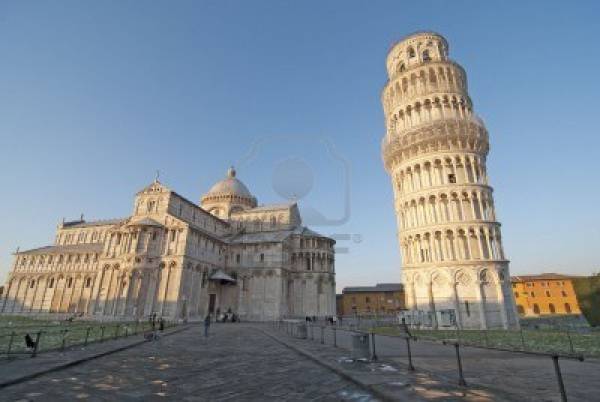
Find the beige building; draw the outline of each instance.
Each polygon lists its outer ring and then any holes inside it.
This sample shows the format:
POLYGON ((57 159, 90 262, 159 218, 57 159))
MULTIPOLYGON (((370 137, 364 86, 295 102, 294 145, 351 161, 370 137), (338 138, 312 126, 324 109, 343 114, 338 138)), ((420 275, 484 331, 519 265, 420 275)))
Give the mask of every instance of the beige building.
POLYGON ((334 241, 303 227, 296 203, 258 206, 256 199, 236 176, 232 167, 225 178, 213 186, 197 205, 171 190, 156 180, 135 195, 132 215, 128 218, 89 222, 79 220, 58 225, 54 245, 16 253, 0 304, 0 312, 4 314, 80 314, 90 318, 103 320, 140 318, 154 313, 171 320, 203 318, 207 312, 232 310, 245 320, 269 320, 287 316, 327 316, 335 314, 334 241))
POLYGON ((403 285, 399 283, 384 283, 371 286, 346 287, 342 290, 342 294, 338 296, 338 304, 337 311, 338 315, 361 315, 365 314, 374 315, 386 315, 395 314, 405 309, 405 295, 403 285))
POLYGON ((385 115, 386 133, 382 142, 382 155, 386 171, 390 174, 393 189, 399 241, 403 263, 402 271, 408 308, 429 316, 430 325, 435 327, 442 311, 455 317, 456 325, 462 328, 515 328, 519 325, 512 293, 508 263, 503 250, 500 225, 495 216, 492 189, 487 176, 486 159, 489 149, 488 133, 482 120, 476 116, 468 92, 466 71, 449 57, 448 41, 440 35, 432 32, 419 32, 406 37, 394 45, 389 52, 386 63, 389 78, 381 95, 385 115))

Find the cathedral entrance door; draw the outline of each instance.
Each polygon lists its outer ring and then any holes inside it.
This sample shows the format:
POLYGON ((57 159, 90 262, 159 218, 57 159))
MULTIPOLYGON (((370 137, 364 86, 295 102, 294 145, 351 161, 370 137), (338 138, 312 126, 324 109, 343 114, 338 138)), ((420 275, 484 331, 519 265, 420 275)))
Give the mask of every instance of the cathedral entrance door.
POLYGON ((212 314, 215 310, 216 298, 216 294, 209 294, 209 301, 208 312, 212 314))

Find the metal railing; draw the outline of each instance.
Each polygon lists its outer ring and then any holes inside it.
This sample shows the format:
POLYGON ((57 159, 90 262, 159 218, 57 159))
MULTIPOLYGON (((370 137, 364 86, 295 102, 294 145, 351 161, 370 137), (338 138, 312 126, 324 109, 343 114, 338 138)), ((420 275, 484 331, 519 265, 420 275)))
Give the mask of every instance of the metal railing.
POLYGON ((584 361, 583 355, 578 353, 544 352, 521 349, 508 349, 465 342, 463 334, 463 339, 458 338, 450 339, 440 339, 422 338, 409 332, 398 334, 379 334, 374 330, 377 328, 362 329, 358 326, 350 327, 297 320, 281 320, 270 323, 273 329, 281 332, 285 332, 288 336, 313 341, 317 341, 321 344, 352 349, 345 338, 345 345, 340 345, 340 333, 364 335, 369 338, 370 361, 378 361, 377 344, 381 342, 386 338, 398 342, 394 347, 397 351, 396 346, 404 344, 406 359, 406 365, 409 371, 415 371, 413 347, 417 344, 425 344, 436 345, 453 349, 453 355, 456 361, 456 376, 458 385, 468 387, 463 370, 463 362, 464 358, 462 353, 464 347, 503 352, 517 353, 551 359, 556 377, 557 386, 562 402, 567 401, 567 394, 560 365, 560 359, 565 359, 577 361, 584 361))
MULTIPOLYGON (((113 340, 130 336, 147 333, 152 330, 152 323, 144 321, 139 322, 121 323, 109 323, 98 325, 83 325, 79 323, 75 325, 34 325, 17 326, 0 330, 0 358, 8 359, 26 356, 35 357, 38 353, 52 351, 61 351, 78 346, 84 347, 90 344, 113 340), (29 335, 29 343, 25 337, 29 335)), ((164 329, 176 324, 165 322, 164 329)), ((158 323, 154 328, 158 329, 158 323)))

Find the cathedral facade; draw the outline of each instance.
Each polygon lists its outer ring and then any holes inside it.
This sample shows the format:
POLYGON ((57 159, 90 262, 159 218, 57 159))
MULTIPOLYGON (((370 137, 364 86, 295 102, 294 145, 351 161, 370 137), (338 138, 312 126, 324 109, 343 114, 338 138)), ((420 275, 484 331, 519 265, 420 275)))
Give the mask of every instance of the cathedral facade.
POLYGON ((237 177, 232 167, 224 179, 215 184, 197 205, 178 194, 156 180, 135 195, 133 214, 129 218, 88 222, 82 219, 58 224, 54 245, 16 253, 0 304, 0 313, 41 315, 52 314, 80 315, 88 319, 109 320, 138 319, 154 314, 169 320, 201 319, 208 313, 232 311, 243 320, 257 321, 278 319, 283 317, 330 316, 335 314, 335 292, 334 241, 303 226, 297 205, 293 203, 258 206, 257 200, 237 177))
POLYGON ((509 263, 503 250, 500 224, 496 218, 492 189, 487 175, 486 160, 489 150, 488 132, 482 120, 476 116, 468 93, 466 72, 459 64, 449 58, 449 49, 447 40, 435 32, 420 32, 408 36, 394 45, 389 52, 386 64, 389 79, 381 93, 387 131, 382 142, 382 154, 385 167, 391 178, 398 231, 398 238, 403 262, 402 271, 408 307, 423 322, 436 328, 451 323, 461 328, 514 328, 519 326, 510 282, 509 263))

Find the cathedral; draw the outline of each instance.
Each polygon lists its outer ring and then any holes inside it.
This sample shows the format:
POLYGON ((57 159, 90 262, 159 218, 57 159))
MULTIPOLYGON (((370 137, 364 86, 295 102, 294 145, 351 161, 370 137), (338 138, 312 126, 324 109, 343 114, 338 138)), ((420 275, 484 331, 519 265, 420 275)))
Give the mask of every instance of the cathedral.
POLYGON ((334 241, 303 226, 298 207, 295 203, 258 205, 257 200, 237 177, 234 169, 230 168, 225 178, 217 183, 195 204, 156 180, 136 194, 131 217, 96 221, 63 221, 58 227, 53 245, 17 252, 6 284, 4 297, 0 301, 0 314, 38 315, 59 314, 99 320, 124 320, 142 318, 153 314, 173 321, 201 319, 208 313, 231 311, 243 320, 262 321, 285 317, 330 316, 335 314, 335 292, 334 241))

